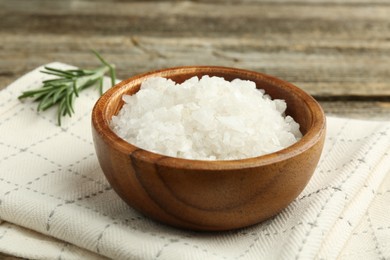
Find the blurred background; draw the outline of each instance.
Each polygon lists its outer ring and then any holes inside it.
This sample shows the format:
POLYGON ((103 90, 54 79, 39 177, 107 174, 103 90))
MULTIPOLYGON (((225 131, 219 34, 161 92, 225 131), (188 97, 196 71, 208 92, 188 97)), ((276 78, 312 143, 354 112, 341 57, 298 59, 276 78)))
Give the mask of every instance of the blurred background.
POLYGON ((118 78, 124 79, 136 74, 158 69, 183 65, 219 65, 249 69, 273 75, 299 86, 318 99, 328 115, 370 119, 390 119, 390 1, 380 0, 205 0, 180 1, 70 0, 66 1, 44 0, 0 0, 0 88, 4 88, 19 77, 38 66, 55 61, 66 63, 85 68, 99 66, 99 61, 91 54, 90 49, 98 50, 109 62, 116 64, 118 78))

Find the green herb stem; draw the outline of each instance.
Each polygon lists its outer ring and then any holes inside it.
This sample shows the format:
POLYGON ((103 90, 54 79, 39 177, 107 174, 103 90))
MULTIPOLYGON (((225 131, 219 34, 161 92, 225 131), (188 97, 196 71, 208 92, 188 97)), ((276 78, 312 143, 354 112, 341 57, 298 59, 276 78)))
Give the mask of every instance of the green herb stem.
POLYGON ((61 125, 61 118, 66 115, 71 116, 74 114, 74 99, 78 97, 81 91, 97 83, 100 96, 103 92, 103 78, 108 72, 110 75, 112 87, 115 83, 115 66, 106 62, 99 53, 93 51, 96 56, 101 62, 103 66, 92 70, 82 69, 63 70, 50 67, 45 67, 42 73, 57 76, 57 78, 42 81, 43 85, 41 87, 31 90, 24 91, 18 98, 20 99, 33 98, 35 102, 39 102, 37 108, 38 112, 43 111, 54 106, 57 106, 57 119, 58 125, 61 125))

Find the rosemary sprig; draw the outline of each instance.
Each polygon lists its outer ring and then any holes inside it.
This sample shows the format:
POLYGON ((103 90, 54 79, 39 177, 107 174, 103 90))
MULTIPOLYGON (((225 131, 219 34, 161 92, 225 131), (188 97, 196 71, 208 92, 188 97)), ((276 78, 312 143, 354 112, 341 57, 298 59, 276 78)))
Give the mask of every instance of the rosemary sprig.
POLYGON ((37 108, 38 112, 47 110, 49 107, 58 106, 57 115, 58 126, 61 126, 61 118, 66 115, 71 116, 74 112, 74 108, 73 106, 75 98, 79 97, 79 92, 99 82, 98 87, 100 95, 103 93, 103 78, 106 73, 109 72, 111 79, 111 85, 115 85, 115 66, 105 61, 100 54, 93 50, 94 53, 104 66, 98 68, 89 70, 87 69, 78 69, 64 70, 48 67, 44 67, 45 70, 41 71, 42 73, 57 76, 57 78, 46 80, 42 82, 44 84, 40 87, 32 90, 25 91, 18 97, 19 99, 34 98, 34 102, 39 102, 37 108))

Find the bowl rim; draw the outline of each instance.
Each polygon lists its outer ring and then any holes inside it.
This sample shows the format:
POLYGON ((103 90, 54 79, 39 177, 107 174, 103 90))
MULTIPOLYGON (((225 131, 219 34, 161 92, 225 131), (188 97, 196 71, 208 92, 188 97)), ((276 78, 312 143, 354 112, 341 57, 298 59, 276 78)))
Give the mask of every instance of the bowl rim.
POLYGON ((304 152, 312 147, 324 137, 326 126, 326 118, 323 109, 313 97, 300 88, 288 82, 267 74, 259 72, 238 68, 219 66, 177 66, 148 72, 136 75, 122 81, 106 91, 97 101, 94 106, 92 112, 92 126, 98 135, 112 148, 121 153, 127 154, 134 158, 160 166, 166 166, 172 168, 185 168, 195 170, 233 170, 245 168, 254 168, 284 161, 304 152), (269 84, 292 90, 306 105, 310 110, 312 118, 312 123, 308 130, 299 141, 285 148, 275 152, 259 156, 241 159, 227 160, 199 160, 174 157, 160 154, 140 148, 124 140, 111 130, 109 123, 110 119, 105 116, 110 99, 119 95, 119 90, 125 88, 131 81, 135 85, 142 83, 145 79, 156 76, 167 77, 175 71, 174 75, 180 72, 189 72, 195 70, 204 73, 211 72, 232 73, 257 77, 269 84))

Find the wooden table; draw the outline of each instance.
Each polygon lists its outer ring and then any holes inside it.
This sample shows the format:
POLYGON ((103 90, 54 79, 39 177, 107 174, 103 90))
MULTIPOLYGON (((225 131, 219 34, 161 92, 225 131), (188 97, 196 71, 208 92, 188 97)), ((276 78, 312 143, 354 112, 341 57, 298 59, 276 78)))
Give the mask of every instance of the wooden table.
POLYGON ((136 74, 162 68, 183 65, 219 65, 243 68, 268 73, 293 83, 310 93, 319 101, 327 114, 357 118, 390 120, 390 0, 233 0, 153 1, 106 1, 78 0, 62 1, 0 0, 0 89, 4 87, 25 73, 40 65, 55 61, 59 61, 83 67, 93 67, 100 64, 88 50, 96 49, 109 61, 116 64, 118 77, 124 79, 136 74))

